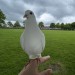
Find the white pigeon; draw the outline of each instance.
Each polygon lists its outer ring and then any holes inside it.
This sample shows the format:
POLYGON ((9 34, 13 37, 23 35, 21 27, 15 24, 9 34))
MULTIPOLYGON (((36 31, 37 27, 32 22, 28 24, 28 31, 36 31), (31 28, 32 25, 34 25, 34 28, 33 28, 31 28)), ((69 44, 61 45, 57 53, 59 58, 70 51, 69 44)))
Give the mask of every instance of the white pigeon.
POLYGON ((25 29, 22 34, 20 38, 20 42, 23 49, 29 56, 30 59, 34 59, 42 57, 41 56, 41 54, 45 47, 45 37, 43 33, 38 26, 36 20, 34 13, 30 10, 27 10, 25 13, 24 17, 28 18, 25 20, 25 25, 26 23, 25 29))

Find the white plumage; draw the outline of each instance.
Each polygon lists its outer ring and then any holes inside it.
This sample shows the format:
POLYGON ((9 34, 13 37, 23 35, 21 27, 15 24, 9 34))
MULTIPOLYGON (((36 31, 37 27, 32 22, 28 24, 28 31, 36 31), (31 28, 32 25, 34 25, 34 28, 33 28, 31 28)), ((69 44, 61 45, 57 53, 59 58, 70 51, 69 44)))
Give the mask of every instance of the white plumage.
POLYGON ((20 38, 20 42, 23 49, 29 56, 30 59, 33 59, 41 57, 41 54, 45 47, 45 37, 43 33, 38 26, 36 20, 34 13, 30 10, 27 10, 25 13, 25 17, 27 17, 26 22, 25 20, 26 27, 25 25, 25 29, 22 34, 20 38))

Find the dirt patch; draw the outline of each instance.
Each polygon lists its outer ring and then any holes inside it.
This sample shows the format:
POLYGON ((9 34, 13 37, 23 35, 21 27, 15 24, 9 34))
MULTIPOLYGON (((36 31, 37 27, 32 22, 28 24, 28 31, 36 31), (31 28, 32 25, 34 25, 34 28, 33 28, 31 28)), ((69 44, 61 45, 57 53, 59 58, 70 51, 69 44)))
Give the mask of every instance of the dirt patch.
POLYGON ((54 63, 50 65, 49 68, 53 70, 51 71, 56 74, 59 74, 64 75, 61 73, 65 72, 65 70, 62 64, 60 63, 54 63))

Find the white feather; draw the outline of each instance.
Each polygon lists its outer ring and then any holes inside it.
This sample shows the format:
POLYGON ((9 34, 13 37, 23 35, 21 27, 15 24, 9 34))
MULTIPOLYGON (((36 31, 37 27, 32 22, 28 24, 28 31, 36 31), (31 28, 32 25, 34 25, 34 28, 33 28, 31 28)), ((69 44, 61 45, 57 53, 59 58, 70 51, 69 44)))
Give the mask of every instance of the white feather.
POLYGON ((42 56, 41 55, 41 54, 45 47, 45 37, 43 33, 38 26, 35 18, 34 14, 30 16, 25 22, 26 26, 25 29, 20 38, 20 42, 23 49, 29 56, 30 59, 34 59, 42 56))

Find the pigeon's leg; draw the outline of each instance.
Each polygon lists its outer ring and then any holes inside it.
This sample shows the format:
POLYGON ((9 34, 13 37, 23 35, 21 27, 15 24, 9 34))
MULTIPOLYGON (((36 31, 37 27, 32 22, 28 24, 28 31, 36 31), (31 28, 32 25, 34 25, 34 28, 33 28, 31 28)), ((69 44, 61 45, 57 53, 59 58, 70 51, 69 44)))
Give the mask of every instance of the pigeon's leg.
POLYGON ((36 60, 38 64, 39 63, 41 62, 40 59, 41 58, 34 58, 36 59, 31 59, 30 58, 29 63, 36 60))
POLYGON ((34 59, 37 61, 38 64, 40 62, 40 58, 38 58, 34 59))

